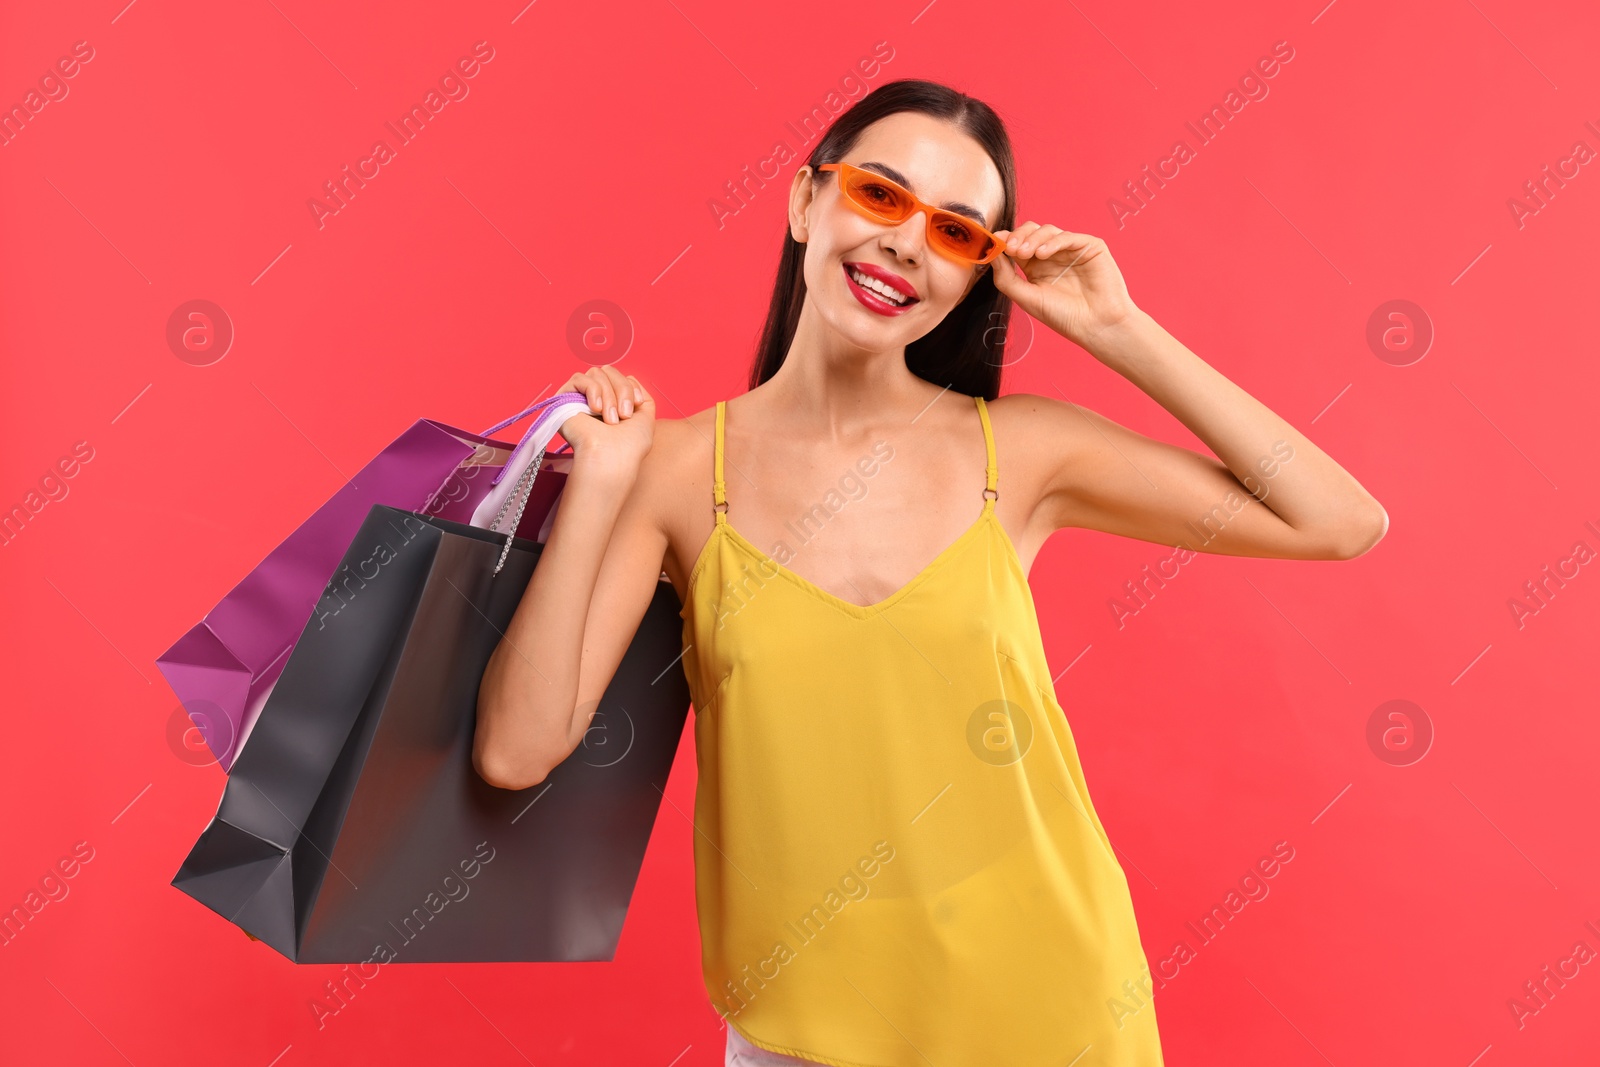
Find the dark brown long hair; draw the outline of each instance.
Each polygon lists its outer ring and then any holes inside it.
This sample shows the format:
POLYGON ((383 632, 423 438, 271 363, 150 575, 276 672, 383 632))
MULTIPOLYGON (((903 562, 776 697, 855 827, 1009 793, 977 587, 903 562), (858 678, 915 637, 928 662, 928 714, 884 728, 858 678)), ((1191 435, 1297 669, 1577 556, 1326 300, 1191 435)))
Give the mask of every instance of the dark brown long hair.
MULTIPOLYGON (((930 81, 908 79, 885 83, 835 119, 807 160, 819 182, 831 179, 834 172, 814 172, 818 165, 842 160, 870 124, 897 112, 916 111, 949 121, 978 142, 994 162, 1003 182, 1004 198, 995 230, 1014 228, 1017 190, 1013 151, 1004 124, 991 107, 950 87, 930 81)), ((992 400, 998 398, 1006 331, 1013 303, 996 288, 992 269, 985 270, 966 298, 926 335, 906 346, 906 367, 920 378, 955 391, 992 400)), ((769 379, 781 366, 794 337, 807 290, 802 267, 806 246, 793 238, 786 222, 772 299, 749 378, 750 389, 769 379)))

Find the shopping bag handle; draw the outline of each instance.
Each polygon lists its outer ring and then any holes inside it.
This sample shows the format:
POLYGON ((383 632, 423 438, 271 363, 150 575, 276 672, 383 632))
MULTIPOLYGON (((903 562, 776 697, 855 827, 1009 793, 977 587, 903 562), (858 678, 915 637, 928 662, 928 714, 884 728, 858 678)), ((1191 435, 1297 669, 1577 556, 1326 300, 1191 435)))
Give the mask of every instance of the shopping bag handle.
POLYGON ((505 419, 482 432, 481 436, 486 437, 502 429, 519 421, 528 415, 547 408, 554 404, 575 399, 584 399, 584 395, 580 392, 567 392, 554 395, 544 400, 535 402, 517 414, 505 419))
POLYGON ((586 397, 581 392, 566 392, 537 403, 485 432, 485 436, 535 411, 540 412, 501 469, 491 481, 489 494, 479 503, 471 519, 471 525, 500 533, 500 524, 512 502, 516 504, 515 513, 506 531, 506 540, 494 571, 497 576, 502 569, 520 524, 532 484, 538 473, 548 444, 568 418, 581 414, 590 414, 586 397), (501 486, 502 479, 508 474, 513 475, 514 485, 501 486))
POLYGON ((517 500, 517 507, 498 560, 493 572, 496 577, 500 573, 520 525, 523 512, 528 499, 529 491, 540 466, 545 450, 541 447, 520 477, 513 491, 501 504, 488 529, 495 530, 514 496, 517 500))
POLYGON ((490 486, 498 486, 507 473, 520 469, 520 464, 532 445, 534 439, 542 434, 544 443, 554 436, 557 427, 574 414, 588 411, 588 402, 584 394, 576 391, 558 394, 530 406, 518 414, 485 431, 482 437, 488 435, 536 411, 540 414, 529 427, 504 465, 490 481, 490 486))

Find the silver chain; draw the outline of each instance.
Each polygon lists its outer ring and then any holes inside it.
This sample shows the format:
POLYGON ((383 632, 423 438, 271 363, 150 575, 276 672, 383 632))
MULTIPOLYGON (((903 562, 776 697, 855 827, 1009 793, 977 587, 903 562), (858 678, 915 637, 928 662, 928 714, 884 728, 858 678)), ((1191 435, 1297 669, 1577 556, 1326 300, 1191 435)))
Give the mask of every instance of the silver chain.
POLYGON ((546 449, 541 448, 520 477, 517 484, 502 504, 489 528, 498 532, 499 523, 514 496, 518 502, 513 520, 499 559, 493 573, 498 576, 502 568, 511 548, 521 521, 522 515, 531 491, 531 487, 540 467, 546 449))

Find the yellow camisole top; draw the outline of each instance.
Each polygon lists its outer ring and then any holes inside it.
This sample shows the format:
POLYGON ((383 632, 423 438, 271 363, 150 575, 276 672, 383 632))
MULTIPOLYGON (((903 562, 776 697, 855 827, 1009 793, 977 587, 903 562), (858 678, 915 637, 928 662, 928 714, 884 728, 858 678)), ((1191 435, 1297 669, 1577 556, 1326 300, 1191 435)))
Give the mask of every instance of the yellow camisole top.
POLYGON ((1148 964, 1140 943, 1128 884, 1090 800, 1071 732, 1056 699, 1026 573, 994 510, 998 470, 986 402, 975 396, 988 454, 982 510, 973 524, 908 583, 878 603, 863 606, 835 596, 779 565, 728 522, 724 457, 725 401, 716 404, 712 532, 691 570, 684 609, 684 665, 696 711, 695 885, 705 990, 728 1024, 759 1048, 841 1067, 1158 1067, 1162 1062, 1148 964))

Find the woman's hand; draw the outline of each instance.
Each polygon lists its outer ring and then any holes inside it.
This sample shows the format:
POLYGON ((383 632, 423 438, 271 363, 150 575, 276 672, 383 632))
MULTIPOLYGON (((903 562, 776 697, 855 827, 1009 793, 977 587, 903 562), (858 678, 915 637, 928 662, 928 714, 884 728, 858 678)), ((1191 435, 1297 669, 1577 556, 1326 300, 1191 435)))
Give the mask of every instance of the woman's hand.
POLYGON ((598 366, 573 375, 556 392, 581 392, 589 402, 590 414, 570 416, 559 428, 560 435, 573 446, 575 457, 583 456, 586 465, 597 459, 616 464, 634 473, 652 446, 655 402, 635 377, 623 375, 610 366, 598 366))
POLYGON ((1125 320, 1136 308, 1129 295, 1123 278, 1103 239, 1029 221, 1010 231, 995 231, 1006 243, 1006 251, 993 264, 997 288, 1033 317, 1087 350, 1098 333, 1125 320))

